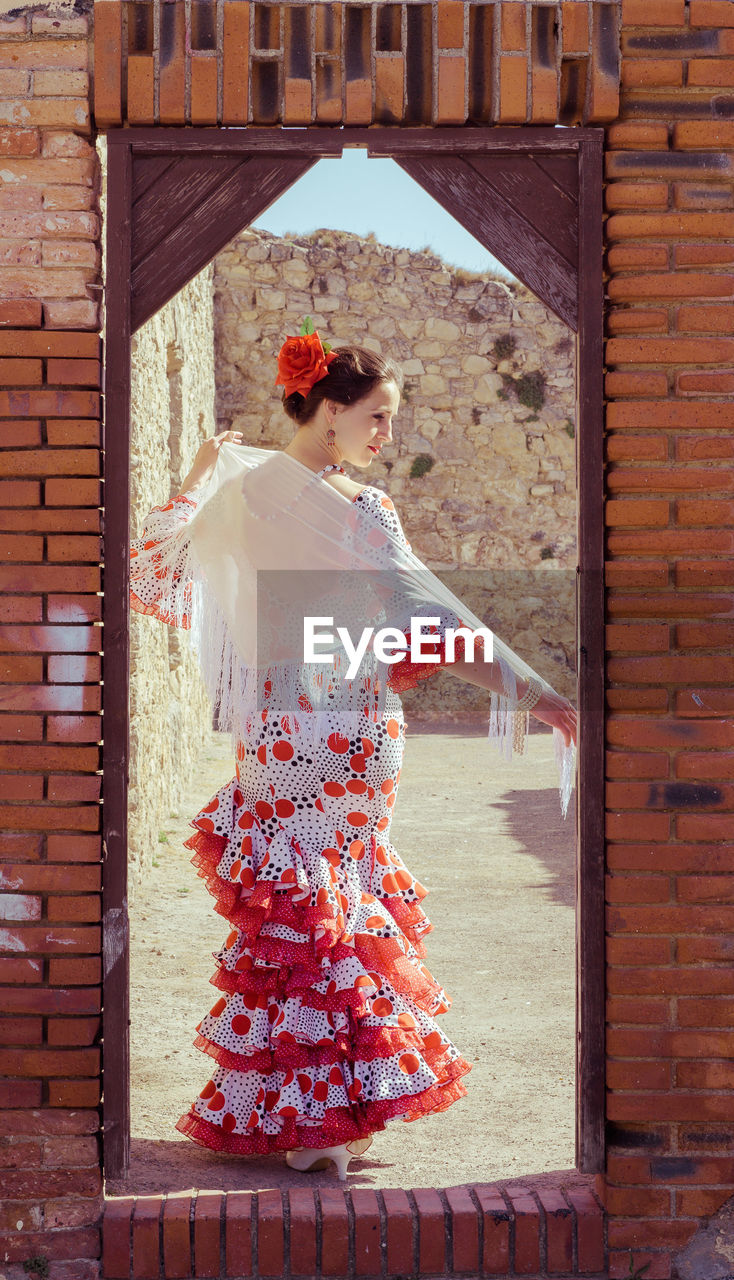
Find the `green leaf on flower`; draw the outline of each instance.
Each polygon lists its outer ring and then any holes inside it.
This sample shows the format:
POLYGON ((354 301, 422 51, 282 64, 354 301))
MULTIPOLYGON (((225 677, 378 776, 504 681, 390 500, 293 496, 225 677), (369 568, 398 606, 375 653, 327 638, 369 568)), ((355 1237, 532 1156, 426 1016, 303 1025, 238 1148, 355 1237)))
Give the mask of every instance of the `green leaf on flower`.
POLYGON ((324 353, 327 354, 332 350, 332 345, 328 342, 322 342, 322 345, 324 353))
POLYGON ((301 336, 306 336, 314 333, 315 327, 310 316, 306 316, 299 332, 301 336))

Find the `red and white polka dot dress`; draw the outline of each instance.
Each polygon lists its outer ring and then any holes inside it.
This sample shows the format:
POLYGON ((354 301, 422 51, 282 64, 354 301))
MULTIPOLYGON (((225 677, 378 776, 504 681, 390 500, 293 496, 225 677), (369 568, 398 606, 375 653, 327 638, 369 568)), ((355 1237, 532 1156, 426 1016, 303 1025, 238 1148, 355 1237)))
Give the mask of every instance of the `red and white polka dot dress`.
MULTIPOLYGON (((390 825, 400 783, 405 727, 398 691, 436 672, 437 664, 413 665, 407 659, 392 666, 383 719, 377 723, 363 715, 354 738, 334 732, 314 750, 289 729, 288 707, 268 704, 261 711, 261 725, 237 749, 236 774, 193 819, 192 862, 215 899, 215 909, 230 923, 212 982, 222 993, 197 1026, 195 1044, 213 1059, 213 1073, 176 1128, 208 1148, 246 1154, 336 1144, 382 1129, 393 1117, 409 1121, 446 1108, 467 1092, 461 1078, 471 1068, 434 1020, 451 1002, 425 965, 423 936, 432 927, 420 904, 426 893, 390 843, 390 825)), ((132 604, 142 612, 156 614, 155 549, 196 507, 181 497, 151 513, 142 538, 133 544, 132 604)), ((354 500, 406 542, 392 502, 381 490, 366 485, 354 500)))

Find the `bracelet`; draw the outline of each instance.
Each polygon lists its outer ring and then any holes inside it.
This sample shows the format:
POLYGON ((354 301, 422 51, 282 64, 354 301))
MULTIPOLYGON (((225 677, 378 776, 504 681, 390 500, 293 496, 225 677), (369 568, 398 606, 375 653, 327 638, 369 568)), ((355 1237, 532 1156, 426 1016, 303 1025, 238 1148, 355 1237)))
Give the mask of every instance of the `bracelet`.
POLYGON ((542 682, 531 676, 528 681, 528 687, 525 693, 515 705, 515 711, 524 710, 529 710, 537 704, 543 694, 543 687, 542 682))

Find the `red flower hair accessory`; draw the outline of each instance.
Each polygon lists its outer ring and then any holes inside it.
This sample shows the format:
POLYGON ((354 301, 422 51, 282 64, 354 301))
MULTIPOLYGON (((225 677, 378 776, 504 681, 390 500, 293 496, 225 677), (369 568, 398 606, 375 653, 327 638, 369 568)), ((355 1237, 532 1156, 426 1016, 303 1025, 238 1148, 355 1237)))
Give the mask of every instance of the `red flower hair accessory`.
POLYGON ((278 375, 275 385, 283 385, 286 398, 295 392, 307 396, 315 383, 328 374, 328 366, 336 356, 329 343, 322 343, 318 333, 314 328, 310 317, 306 317, 298 336, 287 337, 278 355, 278 375))

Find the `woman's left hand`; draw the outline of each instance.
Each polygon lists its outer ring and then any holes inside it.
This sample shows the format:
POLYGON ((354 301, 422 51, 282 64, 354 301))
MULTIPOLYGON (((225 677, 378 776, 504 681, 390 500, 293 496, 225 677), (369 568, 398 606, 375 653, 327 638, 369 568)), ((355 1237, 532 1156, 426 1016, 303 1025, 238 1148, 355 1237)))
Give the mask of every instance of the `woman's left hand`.
POLYGON ((563 734, 565 745, 576 745, 577 737, 577 715, 576 710, 571 702, 554 691, 550 690, 544 692, 539 700, 531 710, 531 714, 540 721, 560 730, 563 734))
POLYGON ((228 430, 206 440, 201 445, 198 450, 191 469, 181 485, 180 494, 185 494, 201 486, 212 474, 216 465, 219 450, 224 443, 229 442, 241 445, 243 438, 242 431, 228 430))

